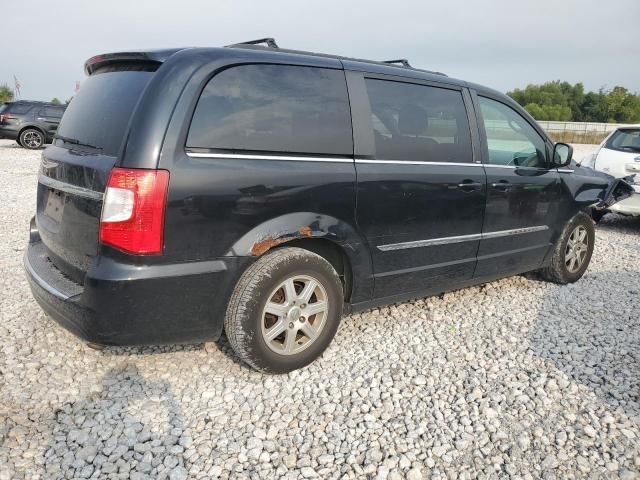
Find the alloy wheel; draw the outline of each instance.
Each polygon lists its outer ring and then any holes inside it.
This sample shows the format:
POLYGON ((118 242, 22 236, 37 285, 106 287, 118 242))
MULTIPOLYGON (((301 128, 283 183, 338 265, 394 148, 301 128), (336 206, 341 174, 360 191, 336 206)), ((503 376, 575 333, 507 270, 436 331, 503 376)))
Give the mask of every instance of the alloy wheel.
POLYGON ((23 144, 29 148, 38 148, 42 145, 43 141, 42 136, 38 132, 32 131, 27 131, 23 136, 23 144))
POLYGON ((328 316, 329 308, 328 296, 324 287, 317 279, 304 275, 295 275, 287 278, 270 294, 262 312, 261 323, 261 328, 264 341, 272 351, 282 355, 291 355, 299 353, 307 348, 316 341, 325 325, 328 316))
POLYGON ((574 273, 582 267, 587 256, 588 250, 588 236, 586 228, 583 226, 577 226, 571 233, 568 240, 565 251, 565 264, 567 269, 570 273, 574 273))

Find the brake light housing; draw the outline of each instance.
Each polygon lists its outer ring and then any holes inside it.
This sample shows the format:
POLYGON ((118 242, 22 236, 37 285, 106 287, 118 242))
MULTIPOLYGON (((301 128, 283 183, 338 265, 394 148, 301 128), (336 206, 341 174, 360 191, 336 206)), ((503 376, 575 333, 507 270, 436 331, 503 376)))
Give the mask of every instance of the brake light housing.
POLYGON ((100 243, 114 247, 127 253, 141 255, 159 255, 163 253, 164 222, 170 173, 166 170, 148 169, 131 169, 115 167, 110 174, 104 196, 100 224, 99 235, 100 243))
POLYGON ((16 118, 9 112, 3 112, 1 113, 0 114, 0 123, 4 122, 6 120, 16 118))

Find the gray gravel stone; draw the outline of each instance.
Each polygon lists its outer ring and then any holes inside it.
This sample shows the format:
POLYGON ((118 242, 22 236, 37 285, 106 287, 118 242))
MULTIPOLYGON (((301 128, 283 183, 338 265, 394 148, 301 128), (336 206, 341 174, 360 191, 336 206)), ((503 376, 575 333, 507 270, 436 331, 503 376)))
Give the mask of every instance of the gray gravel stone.
POLYGON ((91 350, 44 315, 32 297, 22 271, 22 257, 35 204, 35 190, 40 152, 28 152, 0 139, 0 289, 0 479, 127 478, 187 479, 210 478, 266 479, 449 478, 640 478, 640 333, 638 296, 640 291, 640 220, 609 215, 597 226, 594 258, 583 280, 566 287, 542 282, 532 275, 512 277, 481 286, 347 316, 323 357, 303 370, 280 376, 262 375, 238 363, 227 342, 187 345, 91 350))

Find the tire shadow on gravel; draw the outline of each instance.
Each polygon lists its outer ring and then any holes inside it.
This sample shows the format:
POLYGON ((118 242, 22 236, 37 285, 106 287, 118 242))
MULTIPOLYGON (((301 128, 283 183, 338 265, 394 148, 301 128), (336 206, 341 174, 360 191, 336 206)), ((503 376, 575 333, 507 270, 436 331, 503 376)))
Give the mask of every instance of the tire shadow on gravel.
POLYGON ((566 286, 560 286, 543 300, 536 323, 530 334, 532 348, 535 354, 552 362, 557 368, 576 381, 588 387, 603 401, 615 409, 621 409, 629 417, 640 425, 640 329, 638 273, 630 271, 589 272, 580 282, 566 286))
POLYGON ((193 352, 205 349, 205 343, 194 343, 192 344, 179 344, 155 345, 133 346, 105 346, 103 350, 99 350, 103 355, 110 356, 137 356, 160 355, 179 352, 193 352))
POLYGON ((179 478, 186 478, 187 473, 184 452, 191 444, 191 438, 184 433, 184 423, 181 410, 167 382, 145 379, 133 364, 106 372, 102 382, 102 389, 83 400, 67 403, 56 409, 52 421, 51 443, 44 451, 44 478, 166 478, 175 470, 179 478))
POLYGON ((245 363, 235 352, 231 346, 224 332, 223 332, 219 339, 205 343, 189 344, 163 345, 157 345, 122 347, 108 346, 98 352, 105 356, 121 356, 125 357, 132 356, 143 356, 162 355, 170 353, 182 352, 186 353, 204 350, 210 352, 217 350, 225 356, 236 366, 244 370, 252 372, 257 372, 245 363))

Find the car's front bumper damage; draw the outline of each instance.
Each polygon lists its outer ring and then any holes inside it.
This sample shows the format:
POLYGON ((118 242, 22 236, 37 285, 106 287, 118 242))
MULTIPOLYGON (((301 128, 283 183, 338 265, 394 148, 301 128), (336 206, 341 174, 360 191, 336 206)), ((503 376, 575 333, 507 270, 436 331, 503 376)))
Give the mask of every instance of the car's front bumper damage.
POLYGON ((563 177, 564 183, 572 195, 575 201, 584 206, 604 211, 613 210, 613 207, 632 197, 637 197, 638 194, 632 185, 625 179, 619 179, 607 174, 593 169, 589 167, 584 167, 576 165, 571 174, 563 177))

